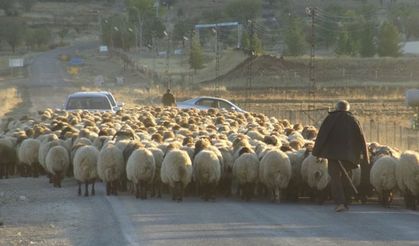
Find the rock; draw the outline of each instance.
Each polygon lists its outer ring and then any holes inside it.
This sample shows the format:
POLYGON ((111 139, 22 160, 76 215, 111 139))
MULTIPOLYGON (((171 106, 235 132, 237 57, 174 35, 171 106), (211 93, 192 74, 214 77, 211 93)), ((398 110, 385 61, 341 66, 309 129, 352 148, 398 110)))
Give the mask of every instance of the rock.
POLYGON ((22 201, 26 201, 27 200, 26 196, 19 196, 19 200, 22 201))

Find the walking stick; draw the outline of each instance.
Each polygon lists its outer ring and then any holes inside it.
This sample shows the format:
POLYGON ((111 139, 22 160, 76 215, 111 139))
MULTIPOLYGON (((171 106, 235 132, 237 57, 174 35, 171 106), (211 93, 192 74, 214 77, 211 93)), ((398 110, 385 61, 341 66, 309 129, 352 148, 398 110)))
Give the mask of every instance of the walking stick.
POLYGON ((349 176, 346 170, 342 164, 340 160, 338 160, 339 165, 343 172, 350 184, 356 195, 360 194, 359 193, 357 189, 353 183, 351 178, 349 176))

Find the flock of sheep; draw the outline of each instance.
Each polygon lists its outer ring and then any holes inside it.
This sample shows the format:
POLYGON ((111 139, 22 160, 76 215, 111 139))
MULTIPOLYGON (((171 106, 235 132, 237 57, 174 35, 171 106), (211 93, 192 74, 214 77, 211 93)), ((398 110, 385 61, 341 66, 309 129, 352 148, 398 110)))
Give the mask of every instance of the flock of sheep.
MULTIPOLYGON (((184 192, 201 196, 205 200, 215 200, 217 194, 228 195, 236 194, 248 202, 256 195, 266 197, 273 201, 283 199, 292 200, 309 196, 321 203, 330 198, 329 185, 330 178, 327 169, 327 160, 314 157, 311 153, 318 130, 312 126, 303 126, 260 114, 231 112, 215 109, 201 111, 194 109, 180 109, 169 107, 150 107, 127 108, 117 113, 80 111, 74 112, 46 109, 33 118, 26 116, 19 119, 10 118, 2 120, 0 131, 0 178, 17 174, 36 177, 46 173, 54 187, 61 187, 62 178, 74 176, 78 183, 78 194, 82 195, 82 185, 84 184, 84 195, 88 197, 91 184, 91 195, 95 194, 94 184, 98 179, 105 183, 107 195, 116 195, 120 191, 131 191, 137 198, 146 199, 148 195, 161 197, 162 192, 169 190, 173 200, 183 201, 184 192)), ((371 143, 369 149, 372 155, 372 166, 370 174, 370 181, 384 205, 388 207, 393 191, 404 195, 407 207, 414 209, 419 198, 419 153, 414 151, 399 152, 387 146, 371 143)), ((352 180, 355 186, 360 186, 360 168, 352 171, 352 180)))

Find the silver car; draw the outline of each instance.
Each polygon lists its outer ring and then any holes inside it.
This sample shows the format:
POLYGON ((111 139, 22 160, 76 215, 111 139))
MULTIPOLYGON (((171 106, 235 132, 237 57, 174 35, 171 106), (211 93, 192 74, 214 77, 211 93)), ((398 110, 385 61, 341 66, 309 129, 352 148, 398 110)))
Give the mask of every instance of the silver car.
POLYGON ((176 103, 177 107, 183 109, 194 108, 202 110, 208 110, 206 109, 214 108, 225 109, 229 111, 234 111, 243 113, 247 112, 233 103, 225 99, 213 97, 205 96, 201 96, 195 98, 180 102, 176 103))

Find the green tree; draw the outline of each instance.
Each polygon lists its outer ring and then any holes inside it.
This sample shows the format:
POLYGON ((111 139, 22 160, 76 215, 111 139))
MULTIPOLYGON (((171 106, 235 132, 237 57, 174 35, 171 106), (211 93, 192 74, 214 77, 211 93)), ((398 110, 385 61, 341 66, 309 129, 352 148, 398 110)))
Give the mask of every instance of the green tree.
POLYGON ((18 15, 17 6, 16 7, 17 2, 14 0, 0 0, 0 9, 3 9, 7 17, 8 16, 16 16, 18 15))
POLYGON ((337 44, 335 50, 336 55, 340 56, 343 55, 352 55, 353 51, 353 48, 351 44, 351 40, 347 31, 344 31, 340 32, 337 40, 337 44))
POLYGON ((384 57, 384 56, 397 57, 401 55, 401 49, 400 40, 401 42, 400 34, 396 27, 392 24, 387 22, 384 22, 381 27, 377 38, 377 51, 378 55, 384 57))
POLYGON ((188 19, 184 19, 177 21, 174 26, 173 39, 175 41, 180 41, 184 42, 184 37, 189 37, 193 29, 193 24, 192 20, 188 19))
POLYGON ((376 53, 376 48, 374 40, 375 36, 375 32, 374 27, 372 24, 366 24, 365 29, 361 32, 361 36, 359 42, 359 53, 361 57, 373 57, 376 53))
POLYGON ((259 16, 261 9, 261 1, 259 0, 234 0, 233 2, 229 3, 226 7, 225 11, 226 13, 232 20, 241 22, 242 23, 247 23, 248 20, 250 20, 254 19, 259 16))
POLYGON ((25 33, 26 25, 22 20, 16 17, 2 17, 4 18, 0 18, 0 35, 1 39, 5 41, 11 46, 13 53, 15 53, 17 46, 20 45, 24 38, 25 33))
POLYGON ((339 23, 340 19, 337 17, 344 15, 344 9, 337 5, 333 4, 326 7, 324 16, 321 17, 319 25, 317 38, 319 42, 327 48, 333 47, 336 43, 339 34, 336 30, 340 30, 339 23))
POLYGON ((201 45, 199 40, 197 36, 195 34, 192 39, 191 48, 189 58, 189 64, 191 69, 194 69, 195 72, 195 74, 198 69, 202 69, 203 67, 203 53, 201 45))
POLYGON ((407 17, 406 30, 406 38, 408 39, 412 37, 417 38, 419 38, 419 30, 418 26, 419 20, 419 13, 416 12, 407 17))
POLYGON ((285 46, 286 44, 285 54, 291 56, 296 56, 304 54, 307 46, 305 35, 303 30, 303 26, 302 22, 298 18, 292 17, 290 21, 289 22, 288 28, 285 35, 285 46))

